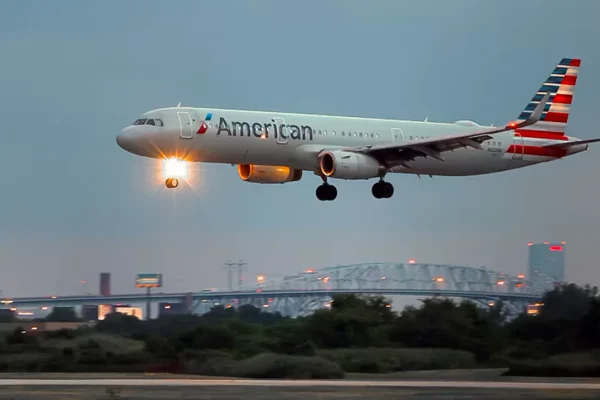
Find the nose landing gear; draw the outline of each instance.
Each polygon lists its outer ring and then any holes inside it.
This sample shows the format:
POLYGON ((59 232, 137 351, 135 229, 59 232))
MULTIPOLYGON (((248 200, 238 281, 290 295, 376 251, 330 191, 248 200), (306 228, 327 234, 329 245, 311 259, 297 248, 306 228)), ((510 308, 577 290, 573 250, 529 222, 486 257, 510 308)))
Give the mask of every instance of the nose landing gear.
POLYGON ((165 183, 167 188, 172 189, 176 188, 179 184, 179 182, 177 178, 168 178, 165 183))

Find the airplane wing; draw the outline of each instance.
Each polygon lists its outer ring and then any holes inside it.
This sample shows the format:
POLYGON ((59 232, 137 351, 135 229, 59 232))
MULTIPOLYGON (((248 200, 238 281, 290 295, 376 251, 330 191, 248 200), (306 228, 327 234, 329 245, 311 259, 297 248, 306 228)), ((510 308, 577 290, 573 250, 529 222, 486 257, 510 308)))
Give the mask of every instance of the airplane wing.
POLYGON ((495 128, 461 134, 405 142, 394 144, 366 146, 342 149, 345 151, 357 152, 370 155, 376 159, 388 168, 400 165, 410 168, 409 162, 418 157, 431 157, 443 161, 444 159, 441 153, 459 148, 468 147, 472 147, 478 149, 482 149, 481 143, 492 138, 492 135, 521 128, 535 124, 539 121, 550 96, 550 93, 546 93, 536 107, 530 116, 525 120, 518 123, 510 123, 501 128, 495 128))
POLYGON ((587 144, 596 142, 600 142, 600 138, 594 138, 596 139, 592 139, 573 141, 569 142, 559 143, 548 145, 542 146, 545 148, 563 148, 565 149, 574 146, 583 144, 587 144))

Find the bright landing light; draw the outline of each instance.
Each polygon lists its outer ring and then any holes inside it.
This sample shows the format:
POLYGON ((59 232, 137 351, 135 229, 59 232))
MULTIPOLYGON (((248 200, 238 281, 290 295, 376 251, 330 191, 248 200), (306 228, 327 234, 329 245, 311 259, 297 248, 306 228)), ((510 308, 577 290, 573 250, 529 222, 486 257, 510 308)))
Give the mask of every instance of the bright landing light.
POLYGON ((187 163, 185 161, 179 160, 175 158, 171 158, 164 161, 164 170, 163 168, 165 178, 186 178, 188 173, 187 163))

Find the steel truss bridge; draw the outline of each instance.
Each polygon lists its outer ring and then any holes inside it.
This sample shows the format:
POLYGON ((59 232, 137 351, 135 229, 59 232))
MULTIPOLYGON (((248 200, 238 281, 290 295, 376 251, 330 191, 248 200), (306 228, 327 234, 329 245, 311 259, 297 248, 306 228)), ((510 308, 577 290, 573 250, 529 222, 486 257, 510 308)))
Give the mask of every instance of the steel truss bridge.
POLYGON ((4 299, 5 305, 12 307, 73 306, 127 303, 131 304, 153 302, 187 303, 195 313, 204 313, 216 305, 235 307, 245 304, 251 304, 266 310, 292 316, 306 315, 318 309, 330 306, 332 295, 339 294, 378 295, 388 297, 394 296, 443 297, 469 299, 486 306, 501 300, 513 312, 521 311, 526 305, 540 300, 547 287, 536 287, 524 279, 480 268, 450 265, 415 263, 366 263, 335 266, 317 270, 309 269, 295 275, 272 279, 258 279, 255 284, 246 285, 233 290, 205 290, 193 293, 153 293, 150 297, 146 294, 126 294, 106 296, 95 295, 89 296, 32 297, 4 299))

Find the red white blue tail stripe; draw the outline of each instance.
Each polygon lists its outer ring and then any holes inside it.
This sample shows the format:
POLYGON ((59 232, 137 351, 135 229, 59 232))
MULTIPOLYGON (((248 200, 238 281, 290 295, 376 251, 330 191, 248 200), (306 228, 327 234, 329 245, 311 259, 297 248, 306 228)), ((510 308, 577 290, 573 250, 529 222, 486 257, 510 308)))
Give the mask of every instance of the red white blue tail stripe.
POLYGON ((581 59, 563 58, 540 88, 530 102, 519 116, 517 122, 525 121, 531 114, 546 92, 551 94, 548 102, 545 107, 539 122, 524 129, 515 130, 515 134, 519 134, 524 138, 531 138, 557 140, 569 140, 565 134, 573 98, 579 70, 581 63, 581 59))

